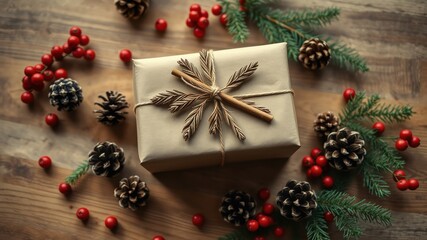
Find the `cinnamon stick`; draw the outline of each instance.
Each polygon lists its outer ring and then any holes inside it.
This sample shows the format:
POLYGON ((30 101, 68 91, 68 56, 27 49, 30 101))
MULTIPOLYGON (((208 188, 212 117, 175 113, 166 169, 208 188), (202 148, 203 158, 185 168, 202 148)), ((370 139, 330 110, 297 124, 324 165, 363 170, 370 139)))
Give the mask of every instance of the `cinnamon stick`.
MULTIPOLYGON (((273 116, 270 114, 262 111, 237 99, 221 91, 218 95, 224 102, 229 104, 230 105, 243 111, 267 122, 271 122, 273 120, 273 116)), ((211 87, 207 85, 202 82, 196 80, 190 76, 181 71, 177 69, 173 69, 172 71, 172 75, 182 78, 202 88, 206 89, 210 89, 211 87)))

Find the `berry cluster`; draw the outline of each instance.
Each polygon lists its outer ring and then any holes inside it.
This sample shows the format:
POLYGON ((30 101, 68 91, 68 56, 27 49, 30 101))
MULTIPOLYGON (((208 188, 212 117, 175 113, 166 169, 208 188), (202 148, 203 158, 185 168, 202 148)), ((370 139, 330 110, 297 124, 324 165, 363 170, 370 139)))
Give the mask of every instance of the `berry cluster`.
MULTIPOLYGON (((302 163, 303 167, 307 168, 307 177, 310 178, 315 178, 319 177, 323 174, 324 170, 328 165, 328 162, 324 155, 322 155, 322 151, 318 148, 313 148, 311 151, 310 155, 304 156, 302 160, 302 163)), ((330 176, 324 176, 322 179, 322 183, 325 188, 329 189, 333 187, 334 183, 334 179, 330 176)))
POLYGON ((220 4, 216 4, 212 6, 211 11, 213 15, 218 16, 219 16, 219 20, 220 22, 224 27, 227 26, 228 20, 227 15, 224 13, 222 13, 222 6, 220 4))
POLYGON ((413 135, 411 130, 406 129, 402 129, 404 130, 401 130, 399 136, 400 138, 396 140, 395 144, 395 148, 400 151, 403 151, 407 149, 408 147, 409 146, 413 148, 417 148, 420 144, 420 138, 416 136, 413 135))
POLYGON ((397 182, 396 185, 399 190, 404 191, 408 189, 412 190, 416 190, 419 186, 419 182, 417 179, 413 178, 406 180, 406 174, 404 170, 398 169, 393 172, 393 179, 397 182))
POLYGON ((209 25, 208 15, 209 17, 209 15, 207 11, 201 8, 200 4, 192 4, 189 9, 189 16, 186 20, 186 24, 189 28, 193 28, 193 33, 196 38, 203 38, 206 30, 209 25))

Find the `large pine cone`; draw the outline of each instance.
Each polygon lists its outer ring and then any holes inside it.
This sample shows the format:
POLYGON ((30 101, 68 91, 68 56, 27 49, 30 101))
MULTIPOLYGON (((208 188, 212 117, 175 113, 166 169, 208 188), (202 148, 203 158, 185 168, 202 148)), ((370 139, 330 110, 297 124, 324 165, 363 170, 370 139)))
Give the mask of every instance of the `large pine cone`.
POLYGON ((146 183, 140 180, 140 176, 135 175, 128 178, 124 178, 120 180, 119 186, 114 191, 114 195, 119 201, 119 205, 123 208, 129 208, 134 211, 141 207, 146 205, 146 202, 149 197, 149 190, 146 183))
POLYGON ((323 68, 329 64, 331 57, 331 50, 326 42, 317 38, 312 38, 307 40, 306 40, 300 48, 299 53, 298 60, 302 63, 304 67, 313 70, 319 70, 323 68))
POLYGON ((125 159, 123 149, 119 147, 114 143, 106 141, 105 142, 99 143, 95 146, 93 150, 89 153, 89 157, 88 161, 90 166, 92 166, 92 170, 94 174, 102 176, 111 177, 117 175, 122 169, 124 165, 125 159))
POLYGON ((319 113, 317 117, 314 122, 314 130, 318 135, 318 136, 324 140, 325 139, 326 139, 329 134, 338 130, 339 126, 339 121, 337 116, 332 112, 328 111, 329 112, 319 113))
POLYGON ((62 78, 55 81, 50 87, 49 93, 48 95, 51 105, 55 107, 56 106, 59 111, 63 110, 67 111, 71 111, 77 108, 83 99, 82 90, 77 81, 73 80, 70 78, 62 78))
POLYGON ((118 92, 108 91, 106 93, 106 97, 99 95, 98 97, 104 101, 100 103, 96 102, 95 104, 101 107, 103 109, 97 110, 92 111, 99 114, 97 117, 98 121, 106 125, 114 125, 125 119, 124 115, 128 112, 121 110, 128 108, 128 104, 126 100, 125 101, 125 96, 118 92))
POLYGON ((330 134, 324 144, 325 156, 328 161, 329 165, 333 167, 338 170, 348 170, 356 167, 362 163, 366 154, 365 143, 358 132, 349 130, 348 128, 342 128, 337 131, 330 134))
POLYGON ((302 181, 290 180, 282 190, 277 193, 276 200, 277 205, 279 208, 282 216, 295 221, 299 221, 311 215, 313 210, 317 207, 316 196, 315 192, 311 188, 310 184, 306 181, 302 181))
POLYGON ((115 0, 115 5, 118 11, 125 17, 131 19, 137 19, 141 17, 148 9, 150 4, 150 0, 115 0))
POLYGON ((231 190, 223 197, 221 206, 219 210, 222 216, 225 221, 235 225, 236 226, 240 226, 245 224, 249 219, 255 215, 256 209, 256 203, 251 195, 244 192, 240 191, 231 190))

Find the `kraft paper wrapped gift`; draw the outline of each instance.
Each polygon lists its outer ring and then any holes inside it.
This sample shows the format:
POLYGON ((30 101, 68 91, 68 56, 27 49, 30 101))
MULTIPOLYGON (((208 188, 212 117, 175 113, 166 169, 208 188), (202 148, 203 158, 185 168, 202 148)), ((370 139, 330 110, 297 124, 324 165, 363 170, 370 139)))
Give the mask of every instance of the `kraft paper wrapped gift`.
POLYGON ((204 111, 199 127, 189 141, 184 140, 182 131, 186 117, 193 108, 189 108, 184 112, 172 113, 165 107, 149 104, 153 97, 168 90, 177 90, 187 93, 199 93, 194 89, 189 87, 178 78, 171 74, 172 69, 181 69, 177 62, 181 59, 187 59, 201 71, 199 53, 164 57, 134 60, 134 90, 136 103, 135 110, 137 125, 138 149, 141 165, 151 172, 159 172, 209 166, 220 166, 222 162, 226 165, 247 161, 258 160, 268 164, 268 160, 275 159, 284 159, 290 157, 300 146, 293 95, 289 90, 291 90, 287 60, 286 43, 213 51, 216 74, 216 85, 220 88, 224 87, 232 74, 247 64, 257 62, 259 66, 249 80, 233 91, 225 91, 230 95, 238 95, 284 91, 285 93, 254 97, 247 99, 257 103, 255 104, 269 108, 274 118, 270 123, 264 121, 226 104, 224 104, 247 137, 243 142, 238 140, 229 126, 223 120, 222 125, 223 144, 225 155, 222 155, 220 142, 218 137, 209 133, 209 124, 208 119, 213 110, 214 102, 210 101, 204 111))

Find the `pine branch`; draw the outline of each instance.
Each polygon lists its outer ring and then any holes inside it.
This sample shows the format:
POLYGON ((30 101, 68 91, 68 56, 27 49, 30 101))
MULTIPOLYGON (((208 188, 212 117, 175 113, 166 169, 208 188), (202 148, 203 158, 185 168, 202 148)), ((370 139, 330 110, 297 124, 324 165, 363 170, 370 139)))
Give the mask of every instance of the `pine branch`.
POLYGON ((381 198, 388 197, 391 193, 388 185, 384 180, 382 176, 377 173, 374 172, 369 166, 369 164, 364 162, 361 167, 361 172, 363 175, 363 185, 368 188, 369 192, 372 194, 381 198))
POLYGON ((370 70, 367 66, 365 59, 364 59, 357 53, 355 49, 350 48, 342 44, 336 43, 331 43, 333 44, 329 44, 332 54, 333 57, 331 59, 332 63, 337 65, 342 68, 345 68, 349 70, 358 70, 362 72, 366 72, 370 70))
POLYGON ((343 233, 344 240, 345 239, 357 238, 361 236, 362 232, 362 230, 358 224, 358 223, 357 219, 348 215, 348 214, 343 213, 340 215, 334 215, 335 223, 337 227, 337 229, 343 233))
POLYGON ((65 181, 66 183, 74 185, 78 180, 79 178, 85 174, 86 174, 89 169, 89 165, 87 160, 83 161, 70 175, 66 177, 65 181))
POLYGON ((285 22, 291 24, 296 24, 305 27, 315 27, 329 25, 332 21, 337 20, 340 13, 340 9, 336 7, 331 7, 320 10, 304 9, 306 10, 295 11, 291 10, 286 12, 278 9, 276 9, 270 12, 268 15, 282 22, 285 22))
POLYGON ((323 217, 323 213, 322 209, 318 207, 313 211, 313 215, 309 218, 307 222, 306 227, 307 236, 308 240, 329 240, 330 238, 328 232, 328 227, 326 222, 324 218, 323 217))
POLYGON ((240 11, 238 2, 232 2, 225 0, 219 0, 218 2, 220 3, 223 8, 223 12, 227 15, 228 22, 227 20, 227 28, 229 32, 233 37, 234 42, 241 42, 241 43, 245 42, 247 38, 249 35, 249 31, 246 24, 245 19, 245 15, 246 15, 244 11, 240 11))

